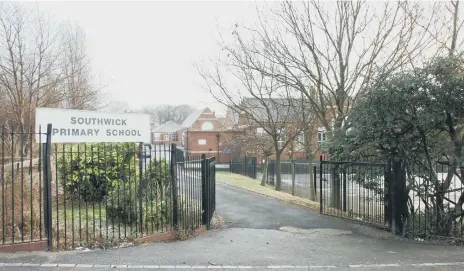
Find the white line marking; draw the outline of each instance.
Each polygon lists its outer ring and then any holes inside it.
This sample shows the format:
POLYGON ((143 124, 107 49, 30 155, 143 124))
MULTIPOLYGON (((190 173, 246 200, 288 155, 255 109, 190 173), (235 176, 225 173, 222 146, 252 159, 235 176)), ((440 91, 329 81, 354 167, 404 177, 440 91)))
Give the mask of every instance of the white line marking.
POLYGON ((58 264, 58 267, 74 267, 77 265, 75 264, 58 264))
POLYGON ((337 268, 337 266, 308 266, 309 269, 321 269, 326 268, 324 269, 331 268, 337 268))
POLYGON ((39 266, 44 267, 57 267, 58 265, 58 264, 44 263, 46 264, 42 264, 39 266))
POLYGON ((357 265, 349 265, 350 268, 372 268, 389 267, 400 267, 400 265, 398 264, 361 264, 357 265))
POLYGON ((191 269, 192 267, 193 266, 187 265, 176 265, 176 269, 191 269))
POLYGON ((160 265, 159 268, 162 269, 175 269, 175 266, 173 265, 160 265))
POLYGON ((236 269, 239 267, 235 266, 222 266, 223 269, 236 269))
POLYGON ((144 267, 142 268, 147 269, 160 269, 160 266, 158 265, 144 265, 144 267))
POLYGON ((447 263, 426 263, 414 264, 411 265, 415 266, 449 266, 460 265, 464 265, 464 262, 449 262, 447 263))
POLYGON ((239 269, 251 269, 254 267, 252 266, 238 266, 239 269))
MULTIPOLYGON (((74 266, 77 268, 91 268, 94 266, 91 264, 78 264, 74 266)), ((61 267, 59 264, 58 267, 61 267)))

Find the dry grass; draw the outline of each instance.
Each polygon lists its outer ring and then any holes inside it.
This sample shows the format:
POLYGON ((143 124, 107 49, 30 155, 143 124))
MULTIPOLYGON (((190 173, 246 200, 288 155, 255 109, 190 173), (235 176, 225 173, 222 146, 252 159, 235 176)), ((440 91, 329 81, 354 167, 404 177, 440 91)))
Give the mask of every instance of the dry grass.
POLYGON ((297 197, 287 193, 280 191, 276 191, 274 186, 269 185, 265 186, 260 185, 260 180, 257 180, 244 176, 227 172, 216 172, 216 180, 217 182, 245 189, 256 193, 274 198, 283 201, 293 204, 309 208, 311 211, 319 212, 320 205, 319 202, 312 201, 308 199, 297 197))
POLYGON ((36 174, 29 175, 27 172, 23 175, 15 173, 12 177, 11 172, 6 171, 1 175, 0 188, 0 195, 2 199, 0 205, 2 215, 0 218, 0 240, 4 238, 4 243, 10 243, 14 240, 15 242, 26 241, 36 241, 40 239, 41 199, 38 178, 36 174))

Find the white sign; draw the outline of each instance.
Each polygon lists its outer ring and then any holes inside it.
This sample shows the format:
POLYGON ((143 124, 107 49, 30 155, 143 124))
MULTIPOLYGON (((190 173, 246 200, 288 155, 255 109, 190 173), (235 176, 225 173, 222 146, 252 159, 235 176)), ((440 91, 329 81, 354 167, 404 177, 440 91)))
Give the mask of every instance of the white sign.
POLYGON ((140 114, 131 114, 110 113, 93 111, 73 110, 50 108, 36 108, 36 138, 37 142, 46 143, 46 133, 48 124, 52 124, 52 134, 51 139, 52 143, 77 143, 90 142, 94 143, 103 142, 136 142, 151 143, 150 119, 150 115, 140 114), (40 139, 39 130, 42 136, 40 139))

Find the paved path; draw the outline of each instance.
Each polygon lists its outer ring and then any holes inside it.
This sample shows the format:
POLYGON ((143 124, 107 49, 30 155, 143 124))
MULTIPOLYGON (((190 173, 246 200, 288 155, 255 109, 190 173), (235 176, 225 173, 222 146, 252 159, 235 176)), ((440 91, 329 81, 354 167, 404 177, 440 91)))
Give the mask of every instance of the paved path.
POLYGON ((0 255, 0 263, 11 263, 24 264, 20 267, 2 265, 1 270, 64 270, 147 269, 168 270, 181 269, 210 270, 214 268, 233 270, 267 270, 271 268, 277 270, 358 270, 464 270, 464 248, 458 247, 419 244, 411 241, 395 240, 386 233, 335 218, 331 218, 314 214, 302 208, 294 206, 240 189, 223 185, 217 185, 217 210, 224 218, 228 228, 221 230, 213 230, 196 238, 181 242, 149 244, 137 247, 84 252, 78 251, 55 253, 24 253, 0 255))

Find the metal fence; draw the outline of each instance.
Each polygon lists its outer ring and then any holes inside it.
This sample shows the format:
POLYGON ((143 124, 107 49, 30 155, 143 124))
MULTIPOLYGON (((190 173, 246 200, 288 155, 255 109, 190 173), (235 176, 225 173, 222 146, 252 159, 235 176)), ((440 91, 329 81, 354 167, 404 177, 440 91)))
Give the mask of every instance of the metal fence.
POLYGON ((245 157, 242 159, 237 159, 231 162, 230 163, 230 172, 247 176, 251 178, 256 179, 257 177, 257 158, 255 157, 245 157))
POLYGON ((387 172, 387 164, 377 163, 345 162, 331 161, 320 160, 319 181, 320 212, 324 214, 343 217, 354 220, 377 225, 383 227, 387 227, 386 212, 386 205, 385 196, 387 189, 385 180, 387 172))
MULTIPOLYGON (((1 166, 0 170, 1 186, 1 223, 0 230, 1 244, 18 243, 32 243, 47 240, 47 236, 46 227, 50 224, 50 219, 45 217, 46 210, 44 208, 49 202, 49 198, 44 196, 49 192, 47 184, 47 178, 43 173, 48 170, 44 165, 43 159, 48 150, 43 148, 45 142, 34 143, 33 138, 37 135, 34 133, 21 133, 3 126, 1 128, 1 166)), ((37 134, 46 134, 39 130, 37 134)))
POLYGON ((424 164, 417 161, 405 160, 390 161, 384 163, 336 161, 320 160, 320 212, 324 214, 342 217, 355 220, 364 223, 374 224, 387 229, 399 235, 413 239, 424 239, 443 238, 460 239, 464 238, 463 209, 464 197, 461 167, 452 165, 447 161, 428 164, 424 164))
MULTIPOLYGON (((444 161, 435 163, 431 166, 414 161, 401 161, 399 170, 392 161, 382 163, 351 161, 336 161, 321 157, 320 161, 281 161, 281 191, 319 202, 321 214, 340 217, 383 228, 412 239, 451 238, 464 238, 464 213, 463 209, 464 195, 463 173, 460 166, 451 166, 450 162, 444 161)), ((267 168, 267 175, 266 184, 275 185, 276 177, 276 161, 270 161, 267 168)), ((261 173, 257 178, 262 178, 261 173)))
POLYGON ((204 225, 208 226, 215 209, 215 171, 210 169, 215 159, 206 159, 204 155, 196 157, 182 157, 174 145, 152 147, 133 143, 51 144, 51 126, 45 134, 48 142, 34 142, 34 134, 27 134, 9 131, 3 126, 1 136, 1 191, 2 195, 1 210, 0 245, 7 245, 46 241, 49 250, 68 250, 83 247, 91 248, 111 246, 121 242, 130 242, 134 239, 175 230, 188 232, 204 225))

